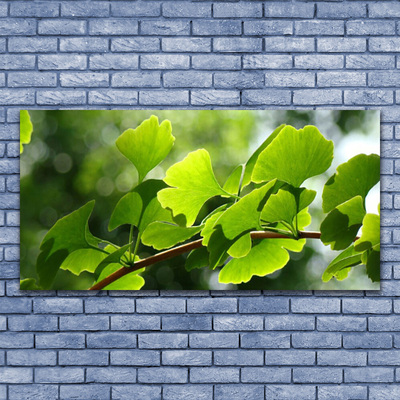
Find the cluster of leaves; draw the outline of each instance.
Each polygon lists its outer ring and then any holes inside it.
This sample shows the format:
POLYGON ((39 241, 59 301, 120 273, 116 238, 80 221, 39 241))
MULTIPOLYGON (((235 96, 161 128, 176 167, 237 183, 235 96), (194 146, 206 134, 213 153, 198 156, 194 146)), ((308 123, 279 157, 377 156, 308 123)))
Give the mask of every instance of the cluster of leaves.
MULTIPOLYGON (((237 166, 221 187, 214 174, 209 153, 204 149, 196 150, 168 169, 164 180, 145 179, 148 173, 166 158, 174 143, 171 124, 167 119, 160 124, 157 117, 152 116, 135 129, 127 129, 116 141, 117 148, 136 167, 139 178, 138 185, 118 201, 108 222, 110 232, 123 224, 130 225, 129 241, 122 247, 96 237, 90 232, 88 222, 94 207, 94 200, 57 221, 43 239, 36 265, 39 282, 29 279, 21 282, 21 289, 50 289, 59 268, 78 275, 85 271, 93 274, 93 282, 98 283, 121 267, 132 268, 139 259, 140 246, 150 246, 157 250, 169 249, 200 234, 202 246, 191 251, 186 260, 186 269, 203 268, 220 268, 219 281, 223 283, 236 283, 247 282, 254 276, 264 276, 284 267, 290 259, 290 252, 301 252, 307 240, 300 238, 302 230, 312 222, 308 208, 315 198, 316 192, 301 186, 307 179, 324 173, 332 164, 334 143, 326 139, 315 126, 307 126, 297 131, 293 126, 281 125, 266 139, 245 164, 237 166), (199 212, 208 200, 220 196, 222 205, 198 222, 199 212), (253 237, 253 231, 278 232, 283 238, 266 239, 253 237)), ((358 155, 338 167, 337 172, 328 180, 323 190, 323 209, 327 215, 321 226, 321 239, 324 244, 330 244, 333 250, 344 250, 326 269, 322 280, 327 281, 333 277, 344 279, 353 265, 365 264, 370 278, 375 281, 379 279, 379 216, 365 213, 365 198, 370 189, 379 181, 379 155, 358 155), (362 225, 362 236, 353 244, 354 239, 362 225)), ((140 274, 143 270, 134 270, 103 288, 139 290, 145 283, 140 274)))

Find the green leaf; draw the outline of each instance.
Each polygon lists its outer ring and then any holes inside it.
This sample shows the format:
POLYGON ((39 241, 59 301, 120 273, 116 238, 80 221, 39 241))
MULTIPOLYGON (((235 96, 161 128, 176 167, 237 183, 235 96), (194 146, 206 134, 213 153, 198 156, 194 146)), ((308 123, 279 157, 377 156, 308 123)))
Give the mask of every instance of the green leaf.
POLYGON ((355 266, 361 264, 361 259, 362 257, 360 253, 356 252, 353 245, 345 250, 341 253, 333 260, 331 262, 328 266, 324 272, 322 276, 322 281, 327 282, 333 277, 338 275, 343 280, 343 276, 339 274, 345 269, 349 267, 355 266))
POLYGON ((27 110, 20 110, 20 152, 22 155, 23 151, 23 144, 26 144, 30 143, 33 129, 33 126, 30 119, 30 116, 27 110))
POLYGON ((332 250, 341 250, 346 248, 354 241, 361 226, 365 215, 365 211, 362 196, 357 196, 339 205, 328 214, 321 225, 321 241, 326 245, 330 244, 332 250))
POLYGON ((369 253, 366 265, 367 274, 370 279, 374 282, 379 282, 380 280, 380 246, 378 245, 373 247, 371 252, 369 253))
POLYGON ((169 153, 173 145, 175 138, 171 133, 172 129, 170 121, 164 120, 160 125, 157 117, 153 115, 148 119, 144 121, 135 129, 129 129, 123 132, 117 140, 116 144, 120 152, 129 160, 133 163, 138 171, 139 177, 139 182, 142 182, 148 172, 158 165, 169 153))
POLYGON ((161 180, 150 179, 143 182, 136 187, 120 199, 115 208, 111 216, 108 229, 113 230, 119 226, 125 224, 135 225, 141 233, 151 222, 158 220, 165 221, 171 221, 171 217, 170 212, 162 208, 157 198, 157 194, 160 190, 165 188, 166 184, 161 180))
POLYGON ((237 284, 249 281, 254 275, 259 276, 264 276, 272 273, 277 270, 282 268, 286 265, 290 258, 288 252, 284 249, 272 239, 265 239, 254 245, 248 255, 242 258, 235 258, 228 262, 221 270, 219 274, 219 282, 224 283, 233 283, 237 284))
POLYGON ((252 176, 252 180, 257 183, 268 181, 275 178, 286 182, 298 188, 306 179, 320 174, 326 171, 332 163, 333 155, 333 142, 326 140, 316 127, 312 126, 307 126, 302 129, 298 130, 291 126, 285 126, 279 133, 273 141, 260 154, 254 167, 252 176))
POLYGON ((69 271, 76 275, 80 275, 82 272, 87 271, 93 273, 101 262, 107 257, 107 254, 98 250, 90 248, 80 249, 76 250, 68 255, 61 265, 61 269, 69 271))
POLYGON ((39 286, 37 284, 36 280, 33 278, 27 278, 20 281, 20 290, 41 290, 43 289, 39 286))
POLYGON ((201 208, 207 200, 218 195, 225 196, 230 195, 221 188, 216 179, 213 172, 209 153, 204 148, 199 150, 189 153, 185 159, 170 167, 167 171, 164 181, 173 188, 162 189, 158 194, 158 199, 163 207, 172 211, 174 217, 180 216, 185 218, 186 226, 192 226, 201 208))
POLYGON ((240 258, 246 256, 250 251, 252 246, 252 242, 250 233, 249 233, 242 236, 236 241, 233 244, 228 250, 227 253, 232 257, 236 258, 240 258))
POLYGON ((356 196, 361 196, 364 200, 372 187, 378 183, 380 179, 380 157, 375 154, 367 155, 363 154, 359 154, 348 161, 338 166, 336 173, 327 181, 324 187, 322 195, 322 205, 324 212, 329 212, 338 205, 356 196))
POLYGON ((205 267, 209 265, 209 254, 206 247, 202 246, 202 247, 192 250, 189 254, 186 259, 185 267, 187 271, 191 271, 191 270, 205 267))
POLYGON ((368 250, 380 243, 380 219, 379 215, 367 213, 362 221, 363 223, 362 230, 360 239, 355 242, 355 250, 360 251, 368 250))
POLYGON ((228 178, 223 187, 223 190, 234 195, 239 195, 239 193, 241 186, 241 182, 244 169, 244 165, 240 165, 236 167, 228 178))
POLYGON ((179 243, 183 242, 192 237, 198 233, 202 230, 203 226, 183 227, 180 226, 162 222, 153 222, 147 226, 141 238, 142 243, 148 246, 152 246, 156 250, 166 249, 171 247, 179 243))
POLYGON ((245 171, 243 176, 242 187, 244 187, 250 184, 253 171, 255 165, 259 156, 264 149, 266 149, 275 138, 286 125, 282 124, 274 130, 262 144, 258 148, 252 155, 247 162, 245 166, 245 171))
MULTIPOLYGON (((123 266, 121 262, 121 258, 127 253, 129 248, 132 244, 133 243, 129 243, 127 244, 114 250, 113 251, 111 246, 106 247, 107 251, 110 251, 110 254, 104 258, 95 270, 94 273, 96 278, 103 276, 105 277, 109 275, 104 276, 103 271, 105 268, 111 264, 118 264, 119 268, 123 266)), ((138 260, 138 257, 136 255, 135 260, 138 260)), ((97 279, 97 281, 101 280, 102 279, 97 279)))
POLYGON ((36 268, 39 277, 40 285, 45 289, 49 289, 61 265, 69 254, 79 249, 92 247, 87 238, 92 241, 95 239, 92 235, 88 236, 89 232, 88 227, 88 221, 94 207, 95 201, 90 201, 79 209, 58 220, 45 236, 40 247, 41 251, 37 259, 36 268))
MULTIPOLYGON (((144 271, 144 268, 139 270, 135 271, 128 274, 111 283, 101 290, 140 290, 144 286, 145 282, 144 278, 138 274, 144 271)), ((96 282, 97 283, 105 278, 114 272, 121 268, 121 265, 113 263, 111 263, 102 270, 102 272, 96 282)))

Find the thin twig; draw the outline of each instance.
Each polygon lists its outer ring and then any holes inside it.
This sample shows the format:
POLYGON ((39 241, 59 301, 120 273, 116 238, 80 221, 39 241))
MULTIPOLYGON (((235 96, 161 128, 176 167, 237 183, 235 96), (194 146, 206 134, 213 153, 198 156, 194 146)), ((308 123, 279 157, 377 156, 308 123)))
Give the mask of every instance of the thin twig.
MULTIPOLYGON (((198 239, 198 240, 184 244, 162 252, 139 261, 134 264, 134 266, 129 268, 123 267, 111 274, 101 281, 89 288, 89 290, 100 290, 122 277, 128 274, 159 262, 172 258, 190 251, 194 249, 202 247, 202 239, 198 239)), ((251 232, 251 239, 274 239, 291 238, 287 235, 274 232, 259 231, 251 232)), ((320 239, 322 233, 313 231, 299 231, 299 238, 312 239, 320 239)))

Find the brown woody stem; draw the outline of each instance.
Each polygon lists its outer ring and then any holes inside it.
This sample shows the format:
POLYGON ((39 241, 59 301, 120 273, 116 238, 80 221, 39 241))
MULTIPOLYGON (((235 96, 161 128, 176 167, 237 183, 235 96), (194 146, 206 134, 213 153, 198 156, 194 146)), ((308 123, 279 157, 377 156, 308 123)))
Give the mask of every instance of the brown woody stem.
MULTIPOLYGON (((135 263, 134 266, 129 268, 123 267, 111 274, 101 281, 89 288, 89 290, 100 290, 122 277, 128 274, 159 262, 172 258, 190 251, 194 249, 202 247, 202 239, 198 239, 198 240, 175 247, 146 258, 135 263)), ((259 231, 251 232, 251 239, 272 239, 291 238, 287 235, 274 232, 259 231)), ((312 239, 320 239, 322 233, 313 231, 299 231, 299 238, 312 239)))

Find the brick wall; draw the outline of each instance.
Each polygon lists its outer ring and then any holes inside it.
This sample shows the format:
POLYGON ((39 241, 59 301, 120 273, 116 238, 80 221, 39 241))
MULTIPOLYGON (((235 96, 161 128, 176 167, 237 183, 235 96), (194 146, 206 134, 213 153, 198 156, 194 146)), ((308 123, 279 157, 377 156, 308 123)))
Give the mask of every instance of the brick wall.
POLYGON ((400 212, 400 96, 400 34, 400 2, 394 1, 215 1, 46 1, 1 1, 0 7, 0 259, 0 399, 232 399, 400 399, 400 299, 400 235, 399 222, 400 212), (133 295, 128 292, 93 293, 79 292, 19 292, 19 230, 18 121, 20 108, 284 108, 316 108, 377 108, 382 110, 382 290, 378 292, 145 292, 133 295))

